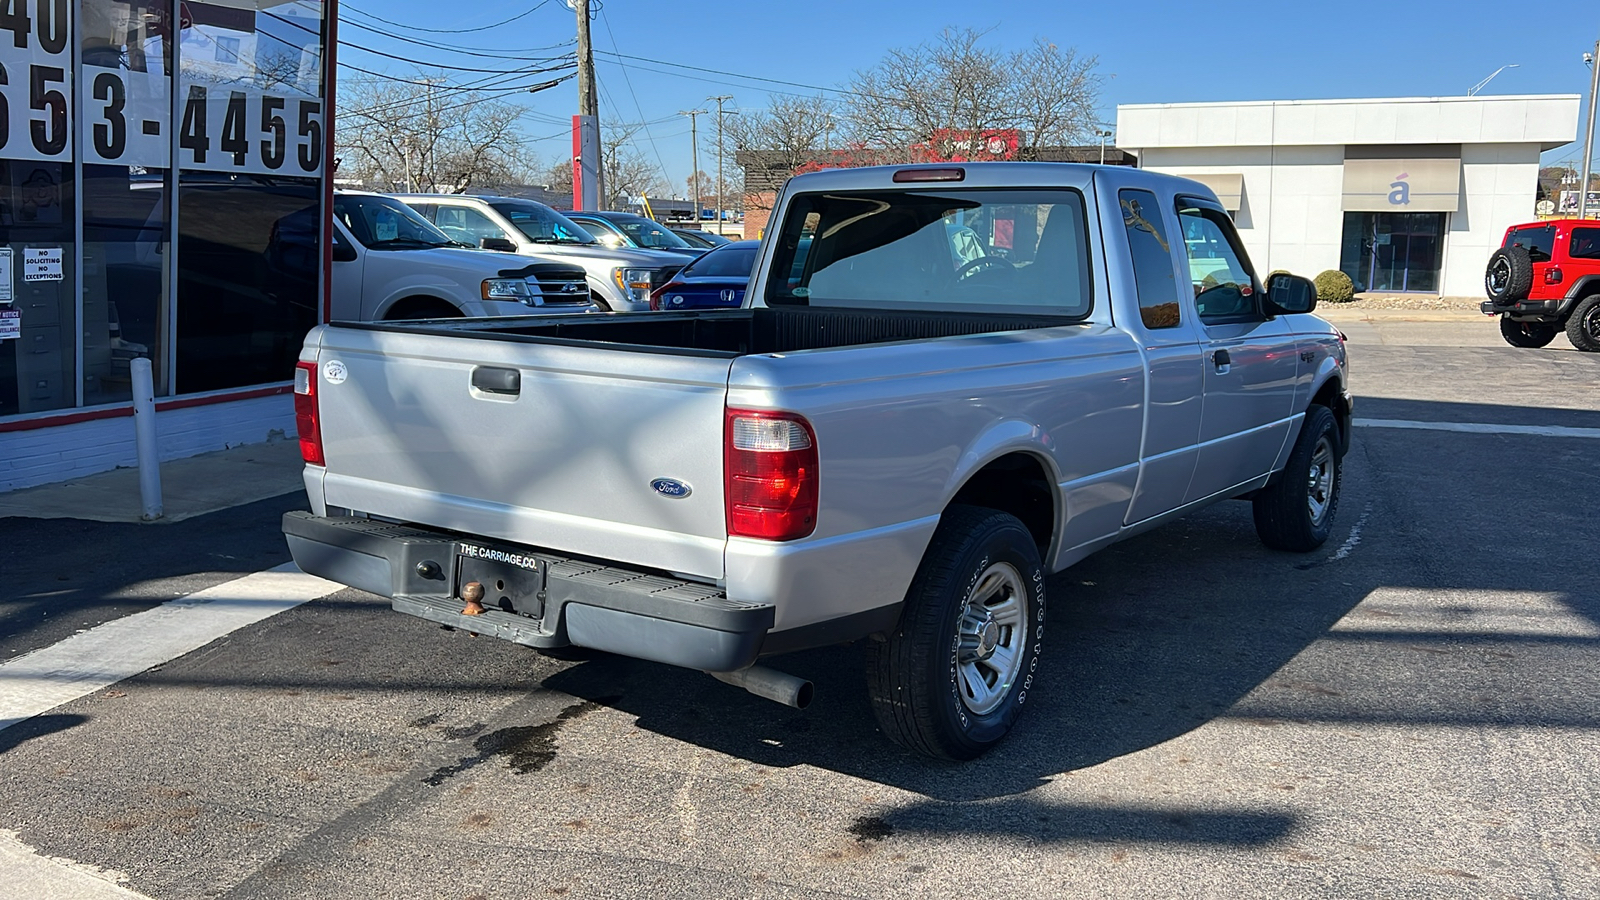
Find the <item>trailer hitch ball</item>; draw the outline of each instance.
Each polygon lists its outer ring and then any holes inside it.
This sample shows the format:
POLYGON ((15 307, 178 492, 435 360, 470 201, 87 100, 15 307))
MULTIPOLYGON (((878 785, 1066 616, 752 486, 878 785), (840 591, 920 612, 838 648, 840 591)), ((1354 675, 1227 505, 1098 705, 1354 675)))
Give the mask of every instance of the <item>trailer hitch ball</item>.
POLYGON ((465 602, 465 607, 462 612, 463 615, 480 615, 484 613, 485 609, 481 602, 484 596, 484 589, 481 583, 474 581, 465 584, 461 591, 461 597, 465 602))

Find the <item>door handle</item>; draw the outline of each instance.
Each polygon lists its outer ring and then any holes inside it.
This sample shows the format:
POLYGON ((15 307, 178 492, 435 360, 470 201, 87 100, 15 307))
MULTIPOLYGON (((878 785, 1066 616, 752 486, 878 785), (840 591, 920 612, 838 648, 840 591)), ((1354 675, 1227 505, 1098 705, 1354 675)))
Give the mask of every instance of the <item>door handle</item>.
POLYGON ((475 389, 489 393, 512 395, 520 395, 520 371, 516 369, 481 366, 473 368, 471 382, 475 389))
POLYGON ((1227 374, 1231 368, 1231 357, 1229 353, 1225 348, 1214 352, 1212 358, 1214 364, 1215 370, 1218 374, 1227 374))

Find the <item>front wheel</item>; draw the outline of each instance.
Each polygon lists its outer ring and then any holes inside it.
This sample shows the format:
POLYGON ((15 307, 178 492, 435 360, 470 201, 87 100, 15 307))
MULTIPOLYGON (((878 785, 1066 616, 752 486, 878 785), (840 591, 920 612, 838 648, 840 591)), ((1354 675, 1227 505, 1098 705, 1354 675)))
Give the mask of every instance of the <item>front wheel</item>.
POLYGON ((1577 304, 1566 324, 1566 333, 1570 342, 1579 350, 1590 352, 1600 352, 1600 293, 1585 298, 1577 304))
POLYGON ((1332 410, 1324 406, 1314 405, 1308 410, 1287 464, 1275 483, 1257 494, 1253 501, 1254 520, 1259 539, 1270 548, 1294 552, 1308 552, 1321 546, 1329 537, 1338 505, 1342 474, 1342 446, 1336 420, 1332 410))
POLYGON ((1013 726, 1035 686, 1045 619, 1044 571, 1031 533, 1015 516, 985 507, 952 506, 945 512, 909 590, 899 625, 883 642, 869 644, 867 673, 873 711, 884 734, 900 745, 927 756, 955 760, 974 759, 999 742, 1013 726))
POLYGON ((1558 331, 1554 325, 1536 322, 1516 321, 1503 314, 1500 320, 1500 330, 1503 337, 1509 344, 1516 347, 1534 349, 1544 347, 1553 341, 1558 331))

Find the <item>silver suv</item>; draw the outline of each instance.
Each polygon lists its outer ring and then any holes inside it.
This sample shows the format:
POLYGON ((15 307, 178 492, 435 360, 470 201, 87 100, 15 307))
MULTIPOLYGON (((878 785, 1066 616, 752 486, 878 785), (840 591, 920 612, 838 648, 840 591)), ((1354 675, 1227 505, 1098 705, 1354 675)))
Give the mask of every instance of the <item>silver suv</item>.
POLYGON ((687 261, 683 255, 646 249, 607 247, 581 226, 545 204, 528 199, 440 194, 394 194, 455 240, 483 249, 514 253, 583 267, 595 305, 603 311, 647 311, 652 290, 668 282, 687 261))

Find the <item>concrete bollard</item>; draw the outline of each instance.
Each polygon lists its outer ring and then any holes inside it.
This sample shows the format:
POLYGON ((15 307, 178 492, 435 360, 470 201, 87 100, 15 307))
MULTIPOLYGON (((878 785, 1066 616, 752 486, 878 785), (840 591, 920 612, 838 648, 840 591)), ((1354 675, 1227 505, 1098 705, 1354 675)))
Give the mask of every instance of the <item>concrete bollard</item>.
POLYGON ((138 466, 143 521, 153 521, 164 516, 156 428, 153 380, 151 361, 146 358, 136 358, 131 361, 131 371, 138 466))

